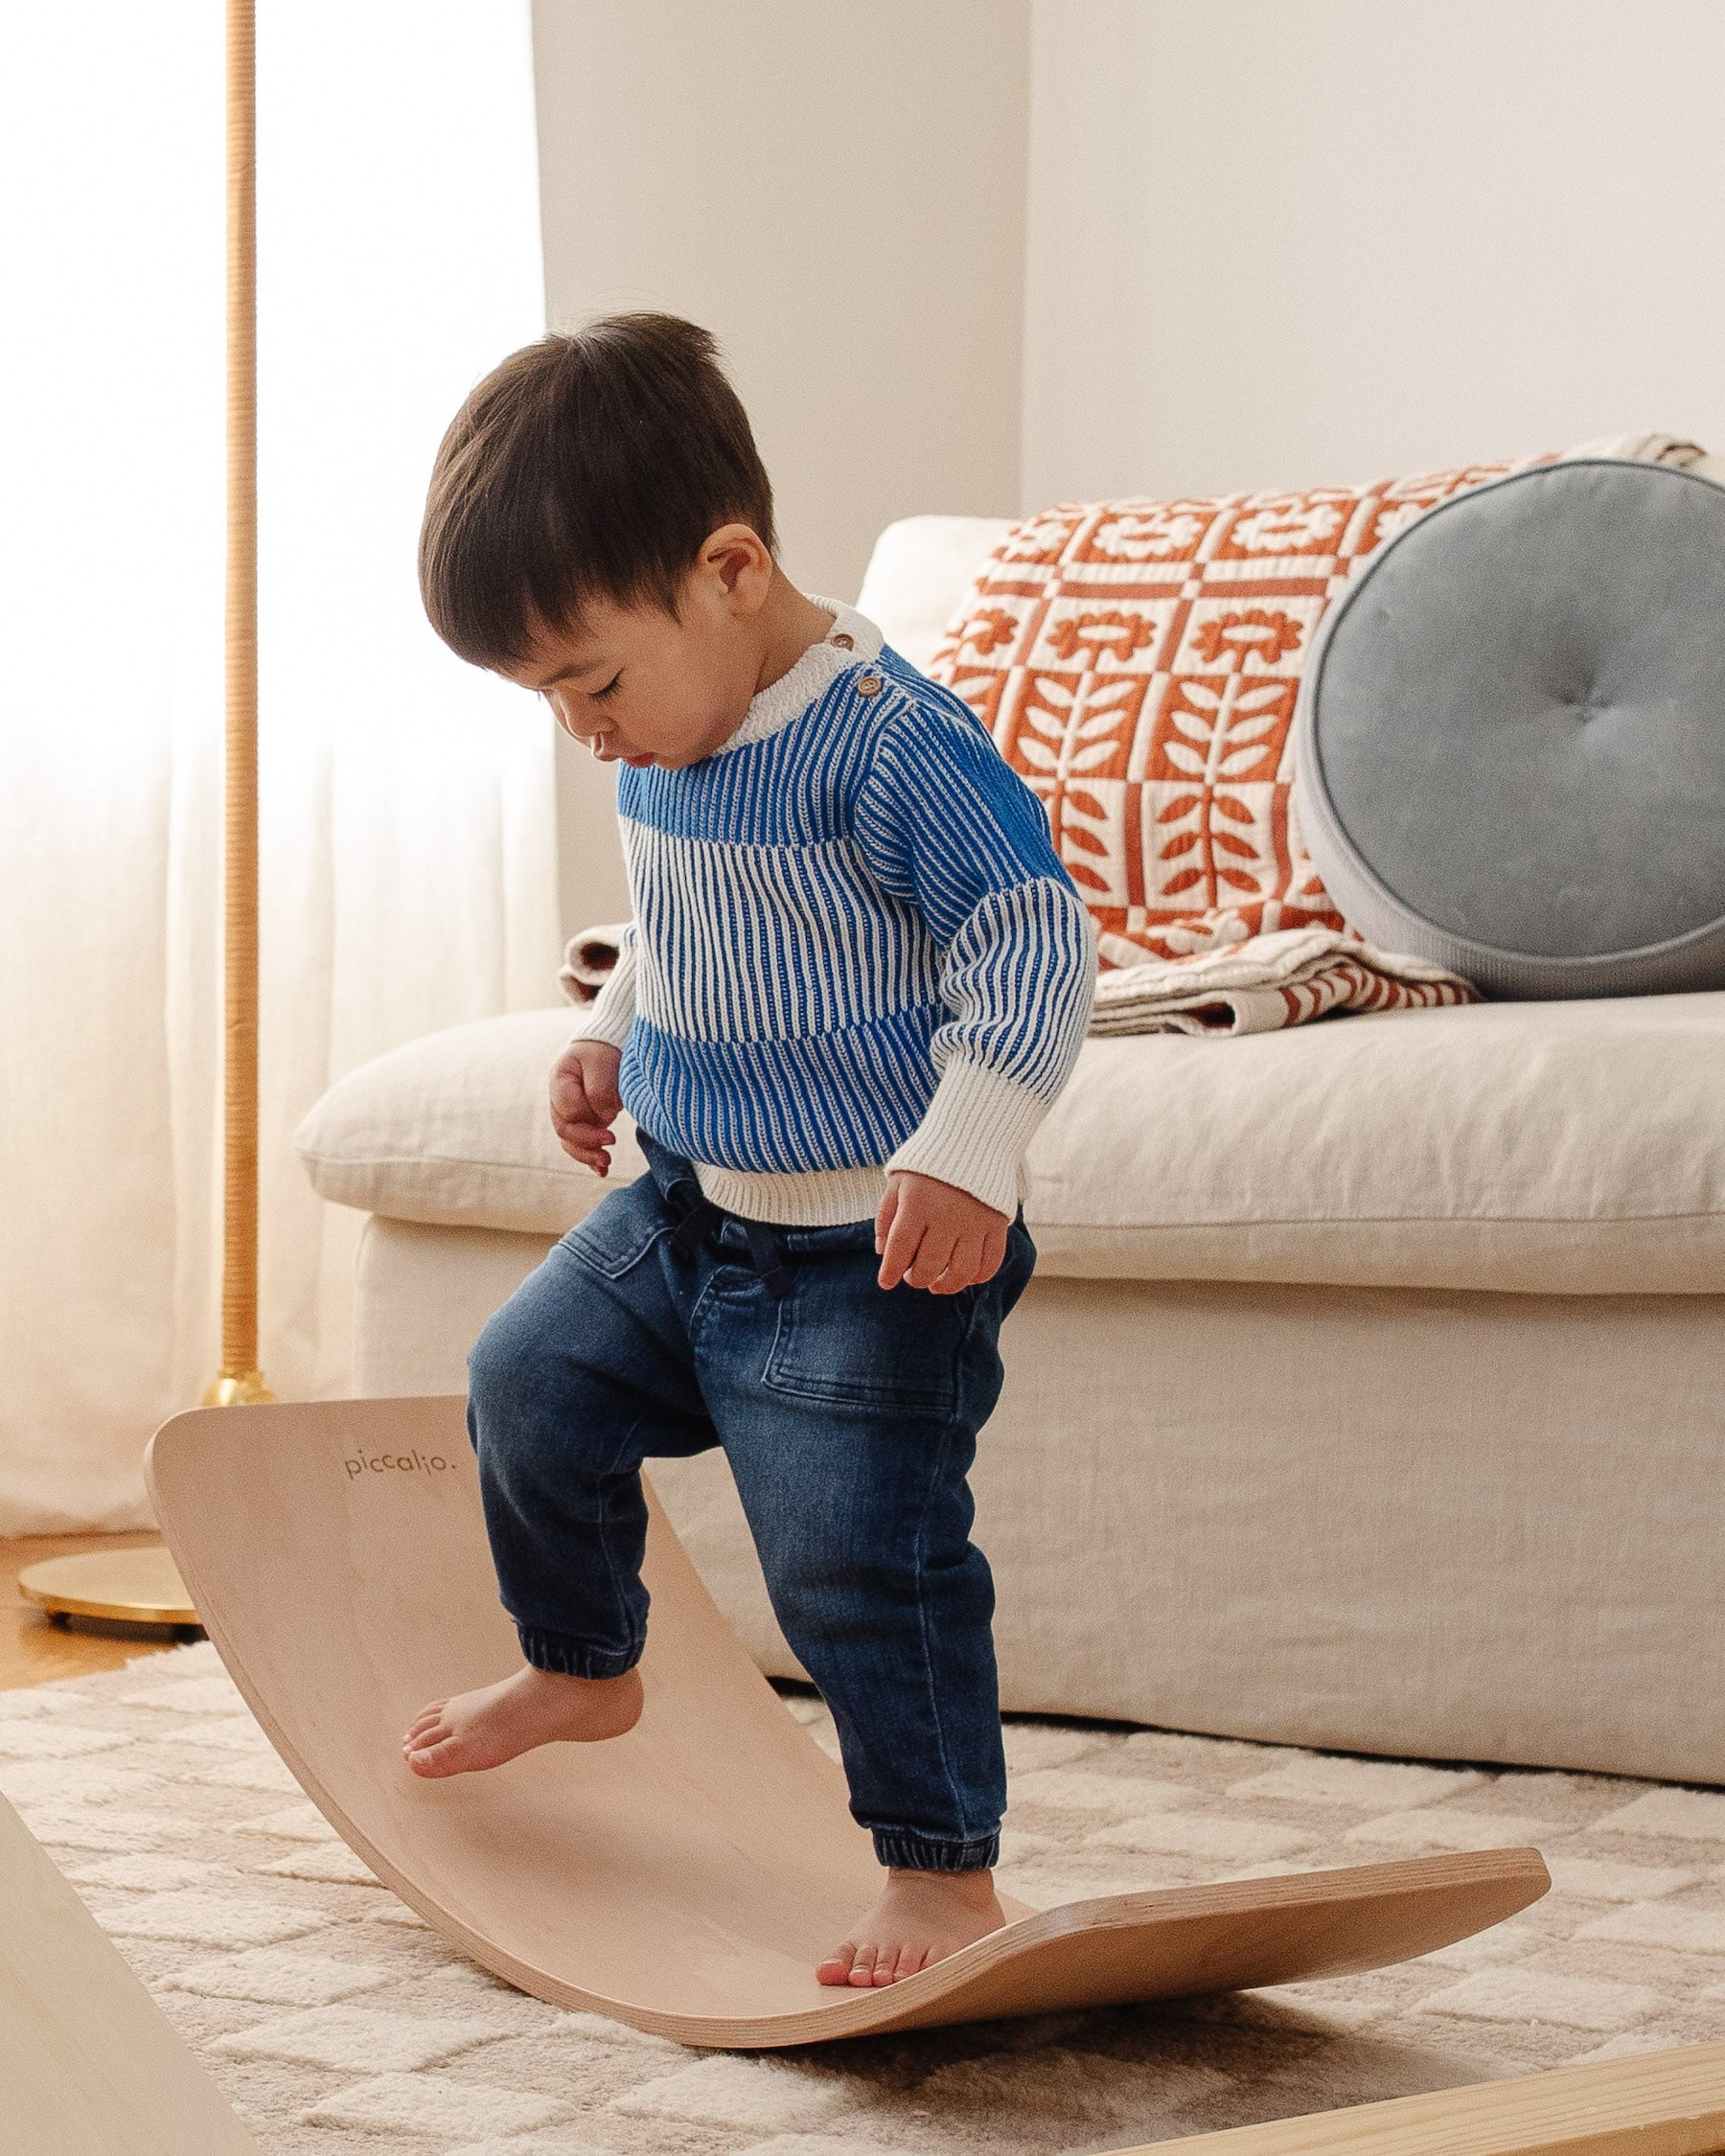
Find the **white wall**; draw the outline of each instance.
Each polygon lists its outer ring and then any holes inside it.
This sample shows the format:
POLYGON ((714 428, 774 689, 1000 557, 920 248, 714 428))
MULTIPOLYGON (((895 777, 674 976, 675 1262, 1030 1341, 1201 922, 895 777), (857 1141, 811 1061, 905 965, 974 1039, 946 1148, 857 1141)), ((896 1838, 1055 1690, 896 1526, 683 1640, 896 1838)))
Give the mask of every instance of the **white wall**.
MULTIPOLYGON (((775 485, 785 566, 806 589, 854 598, 876 533, 892 518, 935 505, 992 515, 1015 511, 1019 494, 1029 0, 536 0, 535 22, 548 303, 554 325, 572 326, 594 312, 651 306, 688 315, 719 334, 775 485)), ((580 750, 564 757, 564 917, 574 924, 627 910, 614 842, 604 818, 610 782, 580 750)))
MULTIPOLYGON (((644 304, 693 314, 723 337, 779 493, 787 566, 808 588, 853 596, 875 532, 918 509, 997 515, 1064 497, 1344 481, 1657 426, 1725 445, 1725 0, 536 0, 546 279, 554 321, 644 304)), ((562 765, 564 914, 571 926, 626 909, 605 774, 572 749, 562 765)))
POLYGON ((1668 428, 1725 448, 1725 6, 1718 0, 1034 0, 1024 492, 1026 507, 1065 497, 1343 481, 1644 428, 1668 428))

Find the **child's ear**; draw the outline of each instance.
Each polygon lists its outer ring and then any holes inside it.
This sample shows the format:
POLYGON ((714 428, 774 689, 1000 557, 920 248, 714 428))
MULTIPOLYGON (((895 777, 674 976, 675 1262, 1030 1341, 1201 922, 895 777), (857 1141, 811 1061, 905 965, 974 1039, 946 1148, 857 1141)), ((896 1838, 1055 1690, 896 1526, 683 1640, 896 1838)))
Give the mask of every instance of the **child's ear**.
POLYGON ((738 616, 751 615, 764 606, 771 586, 774 569, 772 555, 757 534, 748 525, 736 521, 716 529, 703 543, 696 564, 696 574, 712 579, 727 611, 738 616))

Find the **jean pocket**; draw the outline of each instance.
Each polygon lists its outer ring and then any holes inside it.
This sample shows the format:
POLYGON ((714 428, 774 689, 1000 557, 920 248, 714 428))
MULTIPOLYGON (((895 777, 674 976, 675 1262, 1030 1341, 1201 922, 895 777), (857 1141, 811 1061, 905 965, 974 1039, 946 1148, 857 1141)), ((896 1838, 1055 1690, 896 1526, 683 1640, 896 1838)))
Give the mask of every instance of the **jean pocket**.
POLYGON ((607 1195, 593 1210, 563 1238, 562 1247, 607 1277, 617 1278, 638 1263, 671 1227, 653 1177, 646 1176, 607 1195))
POLYGON ((889 1291, 878 1287, 872 1243, 859 1262, 806 1260, 794 1267, 790 1291, 778 1303, 775 1336, 763 1375, 764 1385, 778 1392, 834 1405, 945 1418, 956 1411, 962 1353, 974 1304, 974 1291, 941 1297, 903 1283, 889 1291))

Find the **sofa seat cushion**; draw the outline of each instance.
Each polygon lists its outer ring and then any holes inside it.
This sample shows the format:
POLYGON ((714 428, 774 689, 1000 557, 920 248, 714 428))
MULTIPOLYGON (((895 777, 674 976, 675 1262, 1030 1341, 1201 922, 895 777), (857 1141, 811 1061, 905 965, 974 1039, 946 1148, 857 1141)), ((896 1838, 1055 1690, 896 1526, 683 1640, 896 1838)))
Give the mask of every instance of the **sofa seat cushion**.
MULTIPOLYGON (((1725 1292, 1725 993, 1568 1002, 1488 1004, 1342 1020, 1227 1042, 1157 1035, 1087 1041, 1075 1075, 1032 1143, 1026 1217, 1047 1274, 1612 1294, 1725 1292)), ((558 1235, 586 1214, 609 1186, 562 1153, 547 1123, 545 1074, 572 1029, 563 1007, 480 1021, 411 1043, 350 1073, 307 1116, 297 1139, 315 1186, 326 1198, 397 1219, 558 1235)), ((613 1160, 611 1181, 641 1173, 642 1160, 625 1119, 613 1160)))

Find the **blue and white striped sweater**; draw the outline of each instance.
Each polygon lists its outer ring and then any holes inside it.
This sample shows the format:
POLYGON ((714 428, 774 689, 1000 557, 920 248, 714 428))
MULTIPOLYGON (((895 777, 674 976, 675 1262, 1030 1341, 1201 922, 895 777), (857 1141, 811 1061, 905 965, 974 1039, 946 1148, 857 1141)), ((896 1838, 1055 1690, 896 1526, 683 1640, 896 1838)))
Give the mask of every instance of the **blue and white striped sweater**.
POLYGON ((617 795, 635 917, 617 966, 580 1033, 621 1045, 623 1105, 658 1141, 695 1161, 705 1194, 727 1210, 786 1225, 817 1226, 871 1217, 893 1167, 939 1177, 1011 1215, 1023 1196, 1024 1148, 1070 1074, 1088 1025, 1096 968, 1091 921, 1051 844, 1043 809, 966 706, 884 647, 879 630, 850 609, 816 602, 837 617, 829 637, 754 701, 741 729, 715 754, 683 768, 622 768, 617 795))

